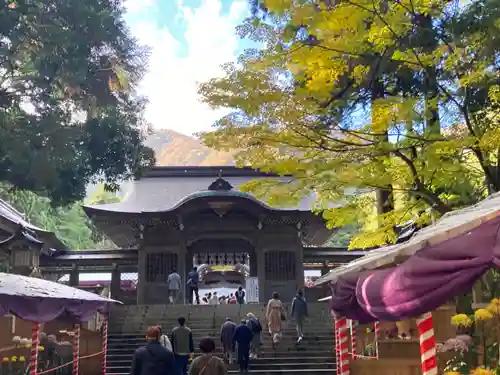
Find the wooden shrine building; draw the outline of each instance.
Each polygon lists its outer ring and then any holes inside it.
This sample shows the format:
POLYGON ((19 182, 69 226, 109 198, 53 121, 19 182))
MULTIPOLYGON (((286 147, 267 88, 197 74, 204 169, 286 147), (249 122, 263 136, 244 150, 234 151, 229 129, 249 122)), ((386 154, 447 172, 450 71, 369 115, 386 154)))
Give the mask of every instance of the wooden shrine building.
MULTIPOLYGON (((172 270, 176 269, 184 278, 194 265, 244 265, 249 275, 258 278, 259 300, 266 301, 275 290, 286 300, 290 300, 299 288, 304 286, 304 263, 322 263, 326 261, 344 263, 363 255, 340 250, 333 254, 332 249, 318 248, 333 234, 326 227, 322 218, 311 211, 315 196, 304 199, 294 206, 282 207, 268 205, 249 194, 238 190, 241 185, 252 180, 266 178, 281 178, 252 169, 224 166, 220 167, 155 167, 139 180, 130 182, 124 199, 118 203, 83 207, 97 228, 105 233, 121 250, 107 250, 63 252, 50 256, 41 257, 41 268, 46 271, 68 269, 77 275, 77 268, 112 269, 111 290, 117 290, 125 272, 138 272, 136 303, 143 304, 164 303, 167 293, 166 279, 172 270)), ((69 281, 74 284, 76 275, 69 281)))
POLYGON ((39 271, 39 262, 41 254, 50 255, 59 251, 64 252, 68 249, 53 232, 37 227, 26 220, 25 215, 17 210, 8 203, 0 199, 0 272, 10 272, 18 274, 27 275, 40 276, 39 271))

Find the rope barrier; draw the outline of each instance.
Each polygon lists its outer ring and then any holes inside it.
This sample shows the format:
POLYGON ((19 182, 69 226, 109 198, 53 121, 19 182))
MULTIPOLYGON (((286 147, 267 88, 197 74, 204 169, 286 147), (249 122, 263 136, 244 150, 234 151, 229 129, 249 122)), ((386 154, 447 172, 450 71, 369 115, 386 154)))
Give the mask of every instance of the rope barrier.
MULTIPOLYGON (((378 357, 374 356, 370 356, 366 355, 356 354, 356 358, 361 359, 359 358, 372 359, 379 359, 378 357)), ((353 355, 353 353, 348 351, 347 354, 349 355, 353 355)), ((341 351, 338 349, 336 349, 337 354, 339 352, 341 351)))
MULTIPOLYGON (((74 363, 76 361, 74 360, 71 361, 50 369, 45 370, 37 373, 37 375, 41 375, 49 373, 60 369, 70 365, 74 363)), ((102 351, 88 355, 79 357, 77 361, 90 358, 98 356, 105 353, 103 352, 105 351, 102 351)))
POLYGON ((24 347, 20 345, 19 346, 17 345, 13 345, 8 347, 2 348, 0 348, 0 353, 8 351, 21 347, 24 347))

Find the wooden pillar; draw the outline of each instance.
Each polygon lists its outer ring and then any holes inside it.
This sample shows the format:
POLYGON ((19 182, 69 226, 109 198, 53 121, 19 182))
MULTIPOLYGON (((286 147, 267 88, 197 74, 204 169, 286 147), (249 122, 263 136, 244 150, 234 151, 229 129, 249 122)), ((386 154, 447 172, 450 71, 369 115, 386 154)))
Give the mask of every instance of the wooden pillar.
POLYGON ((250 273, 250 277, 258 277, 258 262, 257 255, 256 251, 254 251, 249 254, 249 263, 250 273))
POLYGON ((265 250, 262 246, 257 246, 255 252, 256 270, 256 274, 258 282, 259 298, 259 303, 264 303, 268 301, 271 296, 269 295, 265 287, 266 283, 265 276, 265 250))
POLYGON ((113 266, 111 275, 111 279, 110 288, 111 298, 119 300, 121 296, 121 272, 116 262, 113 266))
POLYGON ((147 289, 146 280, 146 249, 143 249, 143 246, 140 246, 138 253, 138 273, 137 296, 137 305, 141 305, 145 304, 146 294, 146 287, 147 289))
POLYGON ((304 286, 304 281, 305 277, 304 272, 304 264, 303 247, 299 236, 297 245, 295 251, 295 264, 296 286, 296 290, 300 290, 299 289, 303 290, 304 286))
POLYGON ((79 271, 78 266, 77 264, 73 264, 70 272, 69 279, 69 286, 74 287, 78 287, 79 285, 79 271))
POLYGON ((184 285, 182 289, 183 291, 183 297, 184 304, 187 304, 189 300, 188 291, 188 286, 186 285, 188 272, 189 273, 192 269, 194 264, 193 259, 194 254, 188 249, 186 247, 186 252, 183 258, 184 258, 183 270, 181 276, 184 285))

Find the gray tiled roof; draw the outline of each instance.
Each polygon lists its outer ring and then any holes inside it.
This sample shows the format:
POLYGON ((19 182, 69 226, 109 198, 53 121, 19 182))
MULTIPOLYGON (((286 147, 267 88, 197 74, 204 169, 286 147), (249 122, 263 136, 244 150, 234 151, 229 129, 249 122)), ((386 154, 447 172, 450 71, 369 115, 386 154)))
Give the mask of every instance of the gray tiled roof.
POLYGON ((58 239, 55 233, 51 232, 36 226, 27 221, 24 214, 17 210, 15 208, 5 201, 0 199, 0 218, 10 223, 9 227, 18 226, 34 231, 37 235, 36 241, 40 241, 44 243, 45 248, 67 249, 67 246, 58 239))
MULTIPOLYGON (((113 204, 97 205, 90 206, 90 208, 106 211, 119 212, 139 213, 144 212, 158 212, 171 210, 188 197, 192 197, 205 194, 212 194, 215 192, 207 190, 211 183, 215 181, 217 177, 208 177, 147 177, 130 183, 130 187, 122 202, 113 204)), ((293 206, 273 206, 274 209, 287 210, 310 211, 314 208, 315 196, 311 195, 293 206)), ((240 195, 244 195, 237 189, 242 185, 259 177, 241 176, 227 177, 223 176, 223 179, 230 183, 234 188, 233 192, 229 194, 240 195)), ((221 195, 228 195, 227 192, 221 192, 221 195)), ((246 195, 250 198, 256 199, 250 195, 246 195)), ((288 181, 285 177, 282 181, 288 181)))
POLYGON ((8 203, 0 199, 0 216, 6 219, 14 224, 17 224, 25 228, 31 229, 36 231, 47 232, 39 227, 33 225, 25 220, 25 215, 17 210, 12 206, 8 203))

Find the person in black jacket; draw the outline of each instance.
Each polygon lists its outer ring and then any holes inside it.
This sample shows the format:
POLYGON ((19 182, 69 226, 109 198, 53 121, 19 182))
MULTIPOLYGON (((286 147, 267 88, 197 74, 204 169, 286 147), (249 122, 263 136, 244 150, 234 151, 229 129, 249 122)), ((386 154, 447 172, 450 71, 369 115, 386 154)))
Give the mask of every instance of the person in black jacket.
POLYGON ((233 335, 233 348, 237 342, 238 346, 237 353, 240 372, 248 372, 249 361, 250 347, 253 338, 253 334, 251 330, 247 325, 246 320, 242 320, 239 326, 237 326, 233 335))
POLYGON ((174 354, 161 345, 160 340, 161 333, 158 327, 150 327, 147 332, 148 343, 144 346, 137 349, 134 354, 131 368, 130 375, 180 375, 176 365, 174 354))

